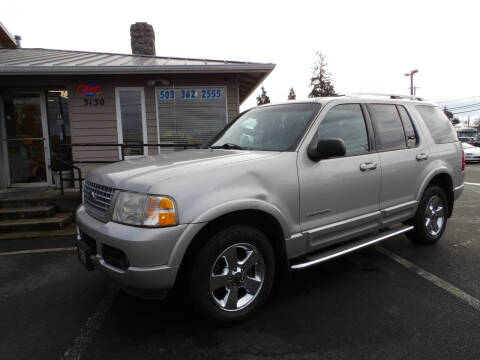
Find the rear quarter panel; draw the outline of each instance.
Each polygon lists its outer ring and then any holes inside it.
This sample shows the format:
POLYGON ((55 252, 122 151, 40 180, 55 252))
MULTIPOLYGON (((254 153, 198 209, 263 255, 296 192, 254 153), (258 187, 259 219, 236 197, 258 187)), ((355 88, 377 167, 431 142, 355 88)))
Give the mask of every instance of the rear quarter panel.
POLYGON ((449 143, 437 144, 432 137, 427 127, 418 111, 416 109, 414 104, 409 104, 409 112, 414 115, 414 120, 416 125, 421 128, 422 134, 428 143, 429 149, 429 155, 428 164, 420 177, 422 181, 420 186, 417 190, 417 200, 419 200, 428 184, 434 176, 443 173, 450 175, 454 188, 463 184, 464 180, 464 172, 461 170, 462 166, 462 147, 459 141, 449 143))

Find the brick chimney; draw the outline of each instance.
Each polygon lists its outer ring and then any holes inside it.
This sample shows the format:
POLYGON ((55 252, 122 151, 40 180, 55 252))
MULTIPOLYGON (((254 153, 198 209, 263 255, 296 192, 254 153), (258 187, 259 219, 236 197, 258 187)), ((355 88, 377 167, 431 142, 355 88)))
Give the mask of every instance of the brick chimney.
POLYGON ((131 25, 130 29, 131 41, 132 54, 143 55, 155 55, 155 34, 152 26, 146 22, 137 22, 131 25))

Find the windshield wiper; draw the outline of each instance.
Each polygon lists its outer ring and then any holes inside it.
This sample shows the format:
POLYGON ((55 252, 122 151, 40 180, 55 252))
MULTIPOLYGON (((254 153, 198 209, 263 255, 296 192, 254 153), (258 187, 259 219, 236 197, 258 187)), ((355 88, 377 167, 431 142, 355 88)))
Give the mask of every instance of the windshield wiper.
POLYGON ((234 149, 243 150, 246 148, 239 145, 232 143, 225 143, 225 144, 218 146, 212 146, 209 148, 214 149, 234 149))

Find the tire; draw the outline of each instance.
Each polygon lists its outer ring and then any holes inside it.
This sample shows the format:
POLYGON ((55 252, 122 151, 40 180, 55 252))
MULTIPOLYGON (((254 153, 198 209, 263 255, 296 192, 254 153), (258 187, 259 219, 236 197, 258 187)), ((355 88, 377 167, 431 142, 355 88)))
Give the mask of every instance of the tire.
POLYGON ((442 188, 438 186, 434 185, 429 187, 425 190, 418 207, 417 212, 413 220, 414 230, 407 233, 407 236, 415 243, 423 245, 431 245, 437 242, 443 234, 445 230, 448 216, 448 200, 442 188))
POLYGON ((254 227, 246 225, 233 225, 220 230, 212 235, 201 249, 192 265, 188 280, 188 290, 189 298, 196 312, 210 323, 216 325, 226 325, 244 320, 258 310, 266 301, 272 288, 275 276, 275 258, 273 249, 268 239, 261 231, 254 227), (238 298, 235 302, 235 293, 238 298))

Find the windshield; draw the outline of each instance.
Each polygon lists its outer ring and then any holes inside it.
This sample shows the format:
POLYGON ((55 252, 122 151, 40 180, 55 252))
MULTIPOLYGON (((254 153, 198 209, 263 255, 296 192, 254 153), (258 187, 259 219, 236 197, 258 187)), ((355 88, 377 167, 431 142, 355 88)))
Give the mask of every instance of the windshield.
POLYGON ((255 108, 243 114, 232 124, 224 129, 211 140, 206 146, 213 148, 240 149, 274 151, 287 151, 292 150, 308 125, 320 108, 320 104, 316 103, 311 103, 307 104, 294 104, 278 105, 255 108))

